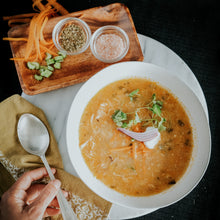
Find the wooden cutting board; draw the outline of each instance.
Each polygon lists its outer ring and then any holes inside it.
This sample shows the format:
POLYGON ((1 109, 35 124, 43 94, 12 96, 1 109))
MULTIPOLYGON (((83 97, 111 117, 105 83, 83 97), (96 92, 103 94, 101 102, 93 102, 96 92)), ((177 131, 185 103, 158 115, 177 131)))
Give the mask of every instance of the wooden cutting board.
MULTIPOLYGON (((41 81, 34 80, 34 73, 26 67, 26 62, 20 61, 15 61, 15 65, 22 89, 27 95, 33 95, 57 89, 83 82, 87 80, 97 72, 111 64, 104 63, 95 58, 89 48, 83 53, 78 55, 68 56, 65 59, 60 70, 56 70, 49 78, 45 78, 41 81)), ((68 15, 51 18, 48 22, 44 30, 45 39, 51 39, 53 29, 57 22, 66 17, 76 17, 82 19, 90 26, 92 33, 100 27, 107 25, 115 25, 121 27, 128 35, 130 42, 130 47, 127 55, 119 62, 126 61, 143 61, 143 55, 132 18, 128 8, 124 5, 119 3, 111 4, 104 7, 98 7, 68 14, 68 15)), ((10 37, 27 37, 29 29, 29 25, 20 25, 14 27, 9 30, 8 35, 10 37)), ((13 57, 24 57, 26 42, 10 42, 13 57)))

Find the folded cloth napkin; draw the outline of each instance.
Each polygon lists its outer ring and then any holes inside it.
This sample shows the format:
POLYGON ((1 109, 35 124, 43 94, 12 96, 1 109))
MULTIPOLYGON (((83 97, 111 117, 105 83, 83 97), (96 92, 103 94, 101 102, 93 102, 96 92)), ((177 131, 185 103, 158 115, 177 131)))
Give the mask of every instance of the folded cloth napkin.
MULTIPOLYGON (((19 117, 24 113, 31 113, 41 119, 48 129, 50 136, 50 144, 46 153, 46 157, 51 167, 55 167, 57 170, 55 177, 61 181, 63 189, 69 192, 69 201, 71 204, 73 209, 77 215, 78 219, 106 219, 112 204, 101 198, 93 192, 78 178, 64 171, 61 156, 54 136, 52 131, 42 110, 33 105, 18 95, 14 95, 0 103, 0 196, 26 171, 43 166, 41 159, 37 156, 27 153, 20 144, 17 134, 17 125, 19 117)), ((61 215, 50 218, 54 220, 62 219, 61 215)), ((49 181, 48 178, 43 181, 45 182, 49 181)))

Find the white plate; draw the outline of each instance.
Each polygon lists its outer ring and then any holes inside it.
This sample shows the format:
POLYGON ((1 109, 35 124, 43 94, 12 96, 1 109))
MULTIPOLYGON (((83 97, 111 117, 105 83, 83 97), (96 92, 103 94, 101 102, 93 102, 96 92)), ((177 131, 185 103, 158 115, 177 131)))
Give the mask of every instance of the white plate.
POLYGON ((97 194, 110 202, 124 206, 136 208, 154 208, 167 206, 179 200, 188 194, 198 183, 202 177, 208 165, 211 151, 211 140, 209 127, 206 115, 199 101, 195 95, 187 85, 179 79, 165 70, 154 65, 141 62, 124 62, 107 67, 95 75, 84 84, 76 95, 71 107, 67 121, 66 136, 68 153, 71 161, 77 173, 87 186, 97 194), (115 191, 109 188, 93 176, 83 159, 79 146, 78 133, 80 120, 85 107, 93 96, 101 89, 112 82, 129 77, 147 78, 147 79, 158 82, 177 96, 184 105, 189 114, 192 125, 194 129, 194 139, 195 145, 190 165, 185 174, 180 181, 168 190, 156 195, 145 197, 136 197, 126 196, 115 191))

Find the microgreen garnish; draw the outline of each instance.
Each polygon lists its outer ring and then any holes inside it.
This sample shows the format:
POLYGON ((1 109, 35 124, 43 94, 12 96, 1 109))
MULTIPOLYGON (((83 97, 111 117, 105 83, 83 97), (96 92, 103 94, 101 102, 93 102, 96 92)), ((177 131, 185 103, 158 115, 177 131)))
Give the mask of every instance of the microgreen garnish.
POLYGON ((117 126, 122 127, 126 126, 125 125, 123 121, 127 120, 127 114, 123 112, 120 110, 116 110, 112 116, 113 121, 115 122, 117 126))
POLYGON ((158 124, 158 130, 161 131, 166 130, 166 127, 162 124, 167 120, 165 118, 161 118, 161 120, 158 124))
POLYGON ((163 124, 166 120, 161 115, 161 110, 163 106, 163 102, 159 100, 156 100, 156 94, 153 94, 152 97, 151 106, 148 106, 148 109, 152 111, 155 115, 154 114, 152 118, 156 119, 154 121, 154 125, 159 129, 157 130, 162 131, 166 129, 166 128, 163 124), (158 120, 155 116, 159 117, 160 120, 158 120))
POLYGON ((133 91, 127 96, 129 96, 131 101, 133 101, 134 97, 138 94, 139 90, 140 89, 137 89, 133 91))
POLYGON ((134 125, 136 125, 136 124, 141 122, 141 120, 138 114, 138 112, 135 112, 135 116, 134 125))
MULTIPOLYGON (((143 126, 150 125, 150 124, 156 128, 160 131, 166 130, 166 127, 164 126, 164 122, 166 122, 166 119, 161 116, 162 112, 161 111, 163 106, 163 102, 159 100, 157 100, 156 95, 157 94, 153 94, 152 97, 151 102, 144 106, 137 108, 135 112, 131 113, 124 113, 124 112, 120 110, 116 110, 112 116, 113 121, 115 122, 118 127, 125 128, 130 128, 134 125, 139 124, 137 123, 142 123, 143 126), (152 113, 152 114, 151 118, 147 119, 141 119, 139 114, 137 113, 143 109, 149 109, 152 113), (128 121, 127 114, 132 115, 133 113, 133 119, 129 120, 128 121)), ((133 97, 138 94, 139 89, 135 90, 129 94, 130 100, 133 101, 133 97)))
POLYGON ((159 105, 155 104, 153 104, 152 108, 149 109, 153 111, 153 113, 154 113, 159 116, 161 115, 161 107, 159 105))

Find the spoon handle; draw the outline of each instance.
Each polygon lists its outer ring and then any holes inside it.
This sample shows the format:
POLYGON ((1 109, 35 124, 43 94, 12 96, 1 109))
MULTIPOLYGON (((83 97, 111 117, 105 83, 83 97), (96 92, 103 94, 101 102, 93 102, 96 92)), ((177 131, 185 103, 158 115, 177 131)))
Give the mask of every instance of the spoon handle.
MULTIPOLYGON (((77 220, 77 216, 76 215, 73 211, 73 210, 64 196, 61 190, 59 189, 57 196, 58 201, 61 211, 62 215, 64 220, 77 220)), ((41 158, 46 168, 48 173, 51 180, 54 180, 55 178, 47 161, 44 154, 43 156, 42 154, 41 158)))

